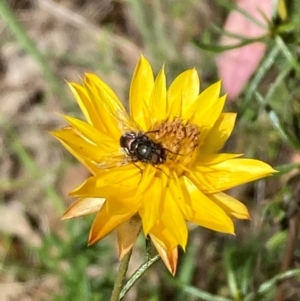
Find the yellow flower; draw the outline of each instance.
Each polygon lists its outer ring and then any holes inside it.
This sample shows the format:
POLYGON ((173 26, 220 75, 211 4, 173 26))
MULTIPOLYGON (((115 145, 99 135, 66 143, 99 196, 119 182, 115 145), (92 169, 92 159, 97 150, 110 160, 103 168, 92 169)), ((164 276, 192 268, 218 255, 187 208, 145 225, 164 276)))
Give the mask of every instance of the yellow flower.
POLYGON ((124 256, 132 247, 141 229, 146 237, 148 234, 171 274, 175 274, 177 262, 177 247, 186 248, 188 236, 186 221, 220 232, 234 234, 232 218, 249 219, 247 208, 240 202, 223 192, 232 187, 270 175, 275 171, 267 164, 257 160, 239 158, 241 154, 218 153, 230 135, 234 126, 236 113, 221 113, 225 102, 225 96, 219 97, 221 85, 218 81, 199 94, 199 78, 195 69, 188 70, 179 75, 167 90, 164 67, 155 79, 149 62, 142 56, 136 67, 131 84, 129 96, 129 115, 113 90, 94 74, 85 74, 83 86, 73 83, 69 84, 87 122, 68 116, 63 116, 70 126, 53 132, 54 136, 80 161, 90 170, 93 175, 69 194, 78 198, 64 214, 64 218, 71 218, 97 212, 96 216, 90 231, 89 244, 95 243, 113 230, 117 228, 120 257, 124 256))

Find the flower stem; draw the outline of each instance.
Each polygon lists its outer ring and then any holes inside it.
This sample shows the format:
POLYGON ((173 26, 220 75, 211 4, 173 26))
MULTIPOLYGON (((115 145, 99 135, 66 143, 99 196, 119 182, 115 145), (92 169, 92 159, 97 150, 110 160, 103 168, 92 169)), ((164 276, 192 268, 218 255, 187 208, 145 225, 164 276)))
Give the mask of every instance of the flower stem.
POLYGON ((120 265, 117 276, 115 282, 111 297, 110 301, 118 301, 119 299, 120 293, 122 289, 124 280, 125 278, 129 263, 132 251, 130 250, 122 259, 120 265))

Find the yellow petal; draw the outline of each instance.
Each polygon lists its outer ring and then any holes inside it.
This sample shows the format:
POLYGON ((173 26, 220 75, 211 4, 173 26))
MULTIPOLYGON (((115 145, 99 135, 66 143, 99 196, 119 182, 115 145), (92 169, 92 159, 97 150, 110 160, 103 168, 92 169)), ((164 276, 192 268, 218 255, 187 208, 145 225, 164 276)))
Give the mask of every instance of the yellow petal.
POLYGON ((162 222, 171 234, 175 239, 178 245, 181 245, 184 250, 185 250, 186 245, 188 237, 188 233, 186 223, 182 213, 176 202, 175 203, 171 193, 170 189, 166 189, 165 193, 162 197, 163 201, 161 205, 161 218, 162 222))
POLYGON ((142 200, 142 205, 139 212, 140 215, 142 220, 144 234, 147 236, 149 232, 155 223, 157 219, 159 212, 159 208, 161 201, 161 197, 163 193, 163 187, 162 180, 159 178, 154 178, 156 179, 152 182, 151 189, 146 190, 143 195, 142 200))
POLYGON ((103 152, 107 153, 111 153, 115 151, 120 148, 119 140, 117 140, 113 139, 105 134, 104 134, 99 131, 94 127, 78 119, 74 118, 73 117, 64 115, 63 118, 71 125, 78 130, 76 132, 91 143, 100 146, 103 150, 103 152))
POLYGON ((94 104, 95 108, 100 116, 103 125, 106 131, 112 138, 117 139, 121 136, 121 131, 118 124, 117 112, 124 112, 124 116, 126 113, 125 108, 117 97, 111 89, 101 80, 96 76, 92 74, 86 74, 84 83, 86 90, 94 104))
POLYGON ((119 253, 119 258, 122 259, 132 248, 136 241, 141 229, 141 220, 138 215, 133 215, 130 219, 126 221, 117 228, 118 245, 119 253))
POLYGON ((221 87, 221 82, 219 81, 205 89, 198 97, 193 105, 193 107, 189 114, 193 113, 191 119, 190 117, 190 122, 198 125, 202 131, 202 133, 204 129, 211 129, 220 115, 224 106, 226 97, 224 96, 219 98, 220 91, 221 87))
POLYGON ((85 82, 89 83, 96 88, 96 89, 100 96, 101 94, 102 96, 105 91, 105 99, 104 99, 106 104, 112 112, 116 111, 117 110, 125 110, 125 109, 122 103, 112 89, 103 81, 95 74, 90 73, 86 73, 85 76, 85 82))
POLYGON ((64 144, 64 146, 68 145, 68 150, 72 152, 76 157, 79 156, 89 161, 98 163, 103 162, 105 158, 106 160, 108 153, 104 151, 110 149, 110 144, 103 141, 103 145, 105 145, 105 147, 98 146, 86 139, 78 135, 73 128, 65 128, 61 130, 51 132, 52 135, 59 140, 64 144))
POLYGON ((69 207, 63 215, 62 219, 67 219, 81 216, 97 212, 100 210, 105 201, 105 198, 79 198, 72 204, 69 207))
POLYGON ((217 164, 226 160, 233 159, 242 156, 242 154, 232 154, 228 153, 214 154, 204 154, 200 153, 196 159, 194 163, 195 167, 197 165, 212 165, 217 164))
POLYGON ((137 123, 131 118, 129 116, 123 105, 118 98, 114 92, 99 78, 93 74, 86 74, 85 83, 86 88, 90 96, 94 101, 97 105, 97 109, 101 114, 100 118, 102 122, 106 128, 106 132, 112 137, 118 141, 122 133, 126 130, 131 130, 134 128, 139 129, 138 123, 137 123))
POLYGON ((168 184, 174 203, 175 202, 182 213, 184 217, 189 216, 189 212, 186 211, 189 210, 190 207, 185 205, 191 205, 189 201, 189 199, 186 199, 182 190, 181 187, 180 181, 177 176, 175 172, 174 172, 171 178, 169 179, 168 184))
POLYGON ((56 136, 57 133, 63 131, 68 131, 74 135, 75 135, 73 129, 69 128, 68 129, 64 129, 60 131, 52 131, 51 134, 60 141, 65 148, 80 162, 85 166, 86 166, 89 171, 93 174, 96 174, 98 171, 99 170, 94 163, 90 160, 86 159, 86 158, 81 156, 80 153, 75 152, 74 150, 56 136))
POLYGON ((141 57, 135 69, 133 77, 131 83, 129 96, 130 102, 130 114, 136 122, 137 121, 145 132, 150 126, 150 121, 151 121, 149 112, 150 96, 151 95, 154 83, 153 71, 148 61, 142 56, 141 57))
POLYGON ((203 141, 201 146, 200 147, 200 152, 203 153, 215 153, 221 149, 231 134, 234 127, 235 122, 236 118, 236 114, 234 113, 222 113, 217 120, 213 127, 208 133, 203 141))
POLYGON ((72 119, 68 116, 67 120, 73 125, 78 127, 78 128, 72 127, 63 128, 62 130, 50 132, 51 134, 59 140, 68 150, 94 174, 97 174, 102 169, 107 168, 112 168, 129 164, 129 163, 124 152, 120 147, 115 140, 106 137, 106 136, 99 133, 99 137, 94 136, 98 134, 96 129, 92 130, 87 127, 88 124, 82 122, 76 119, 72 119), (99 144, 98 146, 92 139, 96 139, 99 144), (104 139, 100 142, 98 138, 104 139), (80 128, 81 131, 77 130, 80 128))
POLYGON ((176 78, 172 83, 169 88, 167 93, 168 107, 168 116, 171 120, 173 117, 180 116, 188 119, 191 117, 186 115, 190 108, 194 103, 199 93, 200 84, 198 75, 196 69, 190 69, 182 73, 178 76, 176 78))
POLYGON ((105 197, 113 195, 128 196, 132 196, 137 187, 140 180, 140 175, 136 168, 132 168, 131 166, 126 166, 113 169, 106 171, 99 172, 98 176, 93 176, 89 178, 83 183, 69 194, 70 196, 83 197, 105 197))
POLYGON ((153 226, 150 231, 149 234, 152 238, 154 236, 157 242, 166 250, 171 251, 176 247, 178 246, 178 244, 176 240, 171 234, 167 228, 165 227, 160 218, 158 218, 153 226))
POLYGON ((177 267, 178 255, 178 251, 177 247, 170 251, 163 248, 160 243, 159 243, 154 235, 151 235, 151 239, 161 258, 168 269, 173 276, 175 275, 177 267))
POLYGON ((100 130, 101 123, 98 121, 100 120, 99 116, 94 108, 94 105, 84 87, 78 84, 74 83, 68 83, 69 87, 71 90, 80 108, 89 124, 93 125, 99 128, 100 130))
POLYGON ((166 80, 164 70, 164 68, 162 68, 157 77, 154 84, 150 99, 150 105, 151 119, 153 124, 156 121, 160 121, 165 119, 167 115, 167 109, 166 88, 166 80))
POLYGON ((140 181, 137 188, 135 195, 137 197, 144 193, 147 189, 149 190, 153 183, 155 179, 154 178, 156 172, 156 168, 149 164, 147 164, 144 168, 142 173, 140 175, 140 181))
MULTIPOLYGON (((127 211, 132 212, 138 213, 140 209, 141 203, 141 198, 132 197, 132 193, 127 193, 129 194, 123 193, 114 194, 116 195, 116 197, 112 197, 114 201, 111 201, 107 202, 107 210, 112 214, 117 214, 117 215, 121 214, 125 214, 127 211)), ((116 187, 115 190, 117 189, 116 187)))
POLYGON ((181 178, 182 184, 182 188, 185 194, 186 199, 190 199, 191 206, 192 212, 189 216, 186 216, 186 219, 201 226, 220 232, 234 234, 234 226, 232 221, 230 217, 216 204, 208 197, 203 194, 186 176, 181 178))
POLYGON ((246 206, 242 203, 236 199, 224 193, 217 193, 215 194, 211 194, 206 196, 212 200, 226 212, 226 214, 232 217, 239 219, 250 219, 248 210, 246 206))
POLYGON ((271 166, 261 161, 252 159, 230 159, 214 165, 206 166, 199 166, 191 170, 188 176, 198 188, 206 194, 220 192, 231 188, 235 186, 239 185, 265 177, 270 175, 276 172, 271 166))
POLYGON ((108 199, 104 204, 99 212, 95 218, 90 231, 88 245, 90 245, 103 238, 113 230, 120 225, 131 218, 136 212, 136 208, 124 209, 122 214, 109 211, 107 207, 107 202, 114 202, 115 200, 108 199))

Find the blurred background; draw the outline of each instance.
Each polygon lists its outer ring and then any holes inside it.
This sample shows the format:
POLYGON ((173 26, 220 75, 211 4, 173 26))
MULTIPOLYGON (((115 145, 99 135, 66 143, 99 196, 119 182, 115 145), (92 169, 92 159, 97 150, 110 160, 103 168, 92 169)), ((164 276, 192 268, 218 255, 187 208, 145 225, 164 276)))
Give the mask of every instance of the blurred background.
MULTIPOLYGON (((300 300, 300 248, 299 237, 300 183, 299 179, 300 123, 299 47, 300 1, 252 0, 231 1, 191 0, 182 1, 140 0, 0 0, 0 301, 37 300, 109 300, 119 263, 115 232, 95 245, 87 247, 88 232, 93 216, 61 222, 60 217, 71 201, 67 193, 89 176, 87 170, 79 164, 49 135, 49 131, 65 126, 57 112, 82 117, 65 81, 80 82, 84 72, 94 72, 107 82, 126 105, 131 77, 141 52, 150 60, 156 75, 164 62, 169 83, 183 70, 195 67, 201 77, 201 90, 222 77, 223 91, 229 93, 225 111, 238 112, 237 126, 225 149, 227 152, 244 153, 245 157, 261 159, 281 172, 272 177, 236 188, 229 193, 244 202, 250 210, 252 221, 236 221, 236 236, 232 237, 190 225, 190 235, 186 253, 181 252, 176 277, 172 277, 161 262, 154 265, 130 291, 123 300, 208 300, 215 301, 300 300)), ((142 235, 134 249, 128 274, 133 272, 146 260, 145 242, 142 235)))

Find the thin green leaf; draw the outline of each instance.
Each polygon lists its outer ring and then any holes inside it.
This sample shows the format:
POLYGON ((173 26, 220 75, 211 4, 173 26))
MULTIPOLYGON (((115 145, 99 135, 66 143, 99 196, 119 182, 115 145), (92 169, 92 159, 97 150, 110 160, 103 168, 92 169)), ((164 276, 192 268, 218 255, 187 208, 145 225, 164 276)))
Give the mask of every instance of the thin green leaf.
MULTIPOLYGON (((266 105, 266 111, 275 128, 276 128, 284 140, 285 140, 296 149, 296 150, 300 152, 300 142, 292 136, 284 126, 276 112, 274 111, 270 105, 266 105)), ((255 95, 261 104, 265 105, 265 101, 261 94, 255 91, 255 95)))
POLYGON ((143 274, 155 263, 161 258, 159 257, 161 256, 157 255, 155 257, 141 265, 134 273, 129 279, 126 283, 122 289, 121 294, 120 292, 119 300, 121 300, 125 295, 128 291, 143 274))
POLYGON ((238 34, 230 32, 227 31, 220 27, 215 24, 211 24, 210 26, 212 30, 216 33, 220 35, 222 35, 230 37, 241 40, 245 40, 245 36, 243 35, 238 34))
POLYGON ((252 257, 247 259, 242 268, 240 280, 240 287, 241 295, 244 296, 246 295, 248 290, 249 290, 250 282, 251 280, 250 275, 253 268, 253 259, 252 257))
POLYGON ((275 175, 281 176, 295 169, 300 169, 300 164, 294 163, 287 163, 289 164, 284 164, 274 167, 278 172, 278 173, 274 175, 277 176, 275 175))
POLYGON ((199 299, 202 301, 234 301, 231 299, 229 299, 215 295, 209 293, 197 288, 190 286, 185 286, 183 291, 195 297, 201 298, 199 299))
POLYGON ((240 294, 237 281, 236 275, 234 270, 232 266, 232 252, 230 249, 226 249, 225 254, 224 262, 225 266, 225 269, 227 273, 227 280, 230 291, 232 296, 236 299, 238 299, 239 294, 240 294))
POLYGON ((268 90, 267 95, 266 93, 265 100, 267 104, 269 101, 273 96, 276 91, 276 90, 284 81, 287 76, 290 72, 292 68, 290 65, 286 65, 281 71, 276 79, 271 85, 268 90))
POLYGON ((267 249, 273 252, 277 249, 281 248, 286 245, 287 239, 287 231, 282 231, 275 233, 272 237, 268 239, 266 245, 267 249))
POLYGON ((278 47, 274 46, 270 52, 268 53, 260 64, 256 72, 256 73, 248 87, 248 88, 245 93, 245 98, 243 104, 243 106, 241 110, 242 112, 247 108, 249 100, 252 98, 255 92, 258 88, 258 86, 262 79, 263 79, 267 72, 273 64, 277 56, 280 52, 278 47))
POLYGON ((250 293, 244 300, 244 301, 248 301, 253 300, 254 297, 261 296, 276 288, 279 282, 282 281, 286 280, 293 277, 300 276, 300 269, 294 269, 277 275, 271 279, 261 284, 258 289, 257 292, 253 293, 250 293))
POLYGON ((263 42, 267 39, 267 35, 263 35, 255 38, 244 39, 242 42, 236 44, 230 45, 222 46, 207 44, 198 41, 194 41, 194 42, 199 48, 213 52, 218 53, 234 49, 256 42, 263 42))
POLYGON ((233 2, 229 1, 230 2, 226 1, 226 2, 223 0, 217 0, 217 1, 219 5, 224 7, 228 9, 229 10, 235 10, 242 14, 243 15, 254 23, 260 27, 264 29, 268 29, 268 26, 257 19, 250 14, 248 12, 234 4, 233 2))
POLYGON ((300 73, 300 65, 297 60, 293 55, 284 42, 282 38, 278 35, 277 35, 275 39, 276 42, 278 46, 286 58, 294 69, 299 73, 300 73))
POLYGON ((261 284, 258 290, 259 294, 261 294, 265 293, 273 287, 277 286, 279 281, 287 280, 289 278, 293 277, 300 276, 300 270, 299 268, 297 269, 293 269, 277 275, 271 279, 261 284))

